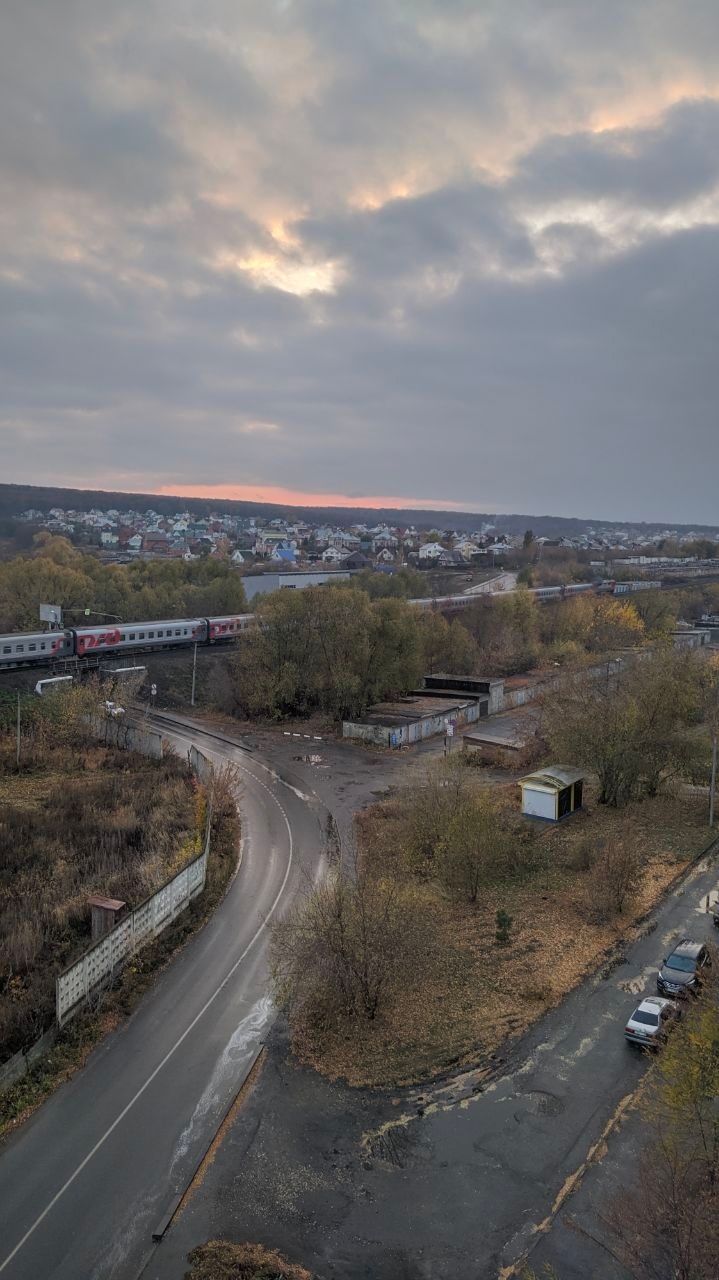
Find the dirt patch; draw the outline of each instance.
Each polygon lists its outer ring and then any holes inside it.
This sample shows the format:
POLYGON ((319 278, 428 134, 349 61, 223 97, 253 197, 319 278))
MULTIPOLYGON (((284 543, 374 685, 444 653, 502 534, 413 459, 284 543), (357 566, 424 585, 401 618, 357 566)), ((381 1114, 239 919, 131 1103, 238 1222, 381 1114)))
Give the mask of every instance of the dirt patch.
POLYGON ((278 1252, 256 1244, 235 1244, 228 1241, 211 1241, 192 1250, 188 1258, 191 1266, 186 1273, 185 1280, 312 1280, 312 1274, 303 1267, 291 1263, 278 1252))
MULTIPOLYGON (((636 936, 640 923, 672 881, 711 837, 706 822, 706 804, 694 797, 661 795, 622 812, 595 805, 592 786, 586 787, 586 811, 556 828, 541 827, 536 865, 530 874, 483 890, 475 906, 451 898, 441 884, 428 880, 421 889, 434 941, 421 968, 402 989, 391 990, 379 1015, 372 1021, 357 1019, 294 1025, 293 1043, 299 1058, 332 1078, 342 1078, 356 1086, 398 1085, 423 1081, 454 1068, 491 1060, 506 1040, 516 1037, 627 941, 636 936), (612 920, 597 919, 592 898, 591 849, 626 832, 628 814, 644 855, 639 883, 623 913, 612 920), (497 943, 497 912, 502 910, 512 918, 507 946, 497 943)), ((394 795, 368 809, 360 820, 365 845, 387 861, 402 859, 402 795, 394 795)), ((507 804, 514 804, 514 788, 506 788, 507 804)))

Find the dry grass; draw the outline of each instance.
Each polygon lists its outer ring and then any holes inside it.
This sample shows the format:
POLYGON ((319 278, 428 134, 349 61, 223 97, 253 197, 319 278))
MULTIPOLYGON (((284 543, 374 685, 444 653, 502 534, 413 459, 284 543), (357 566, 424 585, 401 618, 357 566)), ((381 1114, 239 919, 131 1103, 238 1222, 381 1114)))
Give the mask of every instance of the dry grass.
MULTIPOLYGON (((603 961, 623 939, 629 938, 674 877, 710 839, 704 803, 690 797, 658 796, 631 808, 631 825, 641 840, 645 855, 639 888, 624 914, 611 921, 596 920, 589 863, 592 849, 626 830, 627 812, 594 805, 591 786, 586 788, 586 811, 556 828, 542 827, 534 869, 524 877, 485 889, 476 907, 450 898, 440 885, 430 880, 421 887, 435 942, 427 947, 423 969, 403 988, 393 990, 375 1022, 337 1019, 307 1026, 300 1018, 293 1027, 294 1044, 300 1058, 333 1078, 340 1077, 355 1085, 388 1085, 423 1081, 452 1067, 491 1058, 508 1038, 518 1035, 603 961), (496 943, 496 911, 504 909, 513 917, 509 946, 496 943)), ((396 795, 369 808, 360 818, 360 833, 364 849, 394 874, 402 874, 403 797, 396 795)), ((507 806, 516 807, 515 787, 504 788, 507 806)))
POLYGON ((98 893, 136 905, 168 878, 180 853, 184 859, 196 848, 198 816, 195 785, 187 766, 174 756, 156 763, 129 752, 91 746, 70 750, 62 746, 35 746, 20 775, 2 770, 2 761, 9 755, 0 748, 0 1056, 3 1060, 33 1041, 52 1018, 55 974, 90 942, 88 895, 98 893))
POLYGON ((194 1249, 188 1257, 191 1267, 185 1274, 185 1280, 312 1280, 312 1274, 303 1267, 289 1262, 277 1251, 255 1244, 236 1244, 226 1241, 212 1241, 194 1249))
POLYGON ((216 778, 213 796, 211 853, 205 890, 155 940, 148 943, 118 972, 112 986, 100 988, 94 999, 63 1027, 56 1045, 34 1064, 26 1075, 0 1094, 0 1137, 24 1121, 58 1085, 80 1068, 95 1045, 136 1007, 144 992, 194 934, 212 915, 224 895, 236 868, 240 833, 238 816, 234 797, 232 770, 222 770, 216 778))

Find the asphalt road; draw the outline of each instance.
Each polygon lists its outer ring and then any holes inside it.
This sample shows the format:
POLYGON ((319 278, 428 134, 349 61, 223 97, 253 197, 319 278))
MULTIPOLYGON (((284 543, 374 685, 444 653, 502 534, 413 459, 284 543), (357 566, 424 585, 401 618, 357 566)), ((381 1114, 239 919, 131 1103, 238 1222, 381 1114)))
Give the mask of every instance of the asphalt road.
POLYGON ((326 813, 317 796, 284 780, 282 768, 269 770, 258 757, 190 730, 175 729, 169 736, 183 752, 192 740, 219 763, 231 759, 241 776, 242 863, 219 910, 156 981, 131 1018, 93 1053, 84 1069, 63 1085, 0 1150, 0 1273, 4 1280, 122 1280, 135 1275, 150 1245, 152 1233, 175 1194, 185 1186, 225 1110, 240 1087, 275 1014, 267 997, 266 923, 321 871, 321 845, 326 813))
POLYGON ((411 1091, 363 1091, 328 1082, 298 1066, 290 1054, 282 1024, 275 1025, 264 1070, 216 1152, 212 1164, 148 1264, 144 1280, 173 1280, 182 1275, 190 1248, 218 1236, 275 1246, 327 1280, 454 1280, 460 1275, 482 1280, 520 1275, 524 1261, 554 1264, 563 1280, 605 1280, 614 1274, 603 1251, 570 1229, 567 1216, 576 1213, 586 1228, 594 1226, 594 1199, 617 1184, 612 1174, 618 1152, 623 1172, 630 1175, 637 1128, 621 1127, 649 1061, 623 1041, 623 1023, 643 992, 652 992, 657 965, 677 936, 712 937, 715 932, 704 909, 706 893, 717 893, 717 865, 706 863, 695 868, 658 909, 651 929, 630 948, 623 963, 581 985, 522 1039, 486 1089, 470 1075, 454 1085, 411 1091))

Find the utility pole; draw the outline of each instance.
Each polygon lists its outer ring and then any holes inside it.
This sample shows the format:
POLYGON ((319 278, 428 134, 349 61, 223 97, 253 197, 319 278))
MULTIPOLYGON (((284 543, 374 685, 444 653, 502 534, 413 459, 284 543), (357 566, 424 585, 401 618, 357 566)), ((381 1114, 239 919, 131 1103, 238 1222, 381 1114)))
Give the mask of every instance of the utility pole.
POLYGON ((192 677, 191 700, 191 706, 194 707, 195 703, 196 681, 197 651, 198 646, 196 641, 194 645, 192 677))
POLYGON ((716 664, 712 662, 712 680, 713 706, 710 701, 710 709, 709 720, 711 728, 712 742, 712 758, 710 788, 709 824, 713 828, 715 820, 715 803, 717 772, 717 751, 719 731, 719 670, 716 664))
POLYGON ((16 763, 19 770, 20 764, 21 725, 21 713, 20 692, 18 689, 17 696, 17 726, 16 749, 16 763))

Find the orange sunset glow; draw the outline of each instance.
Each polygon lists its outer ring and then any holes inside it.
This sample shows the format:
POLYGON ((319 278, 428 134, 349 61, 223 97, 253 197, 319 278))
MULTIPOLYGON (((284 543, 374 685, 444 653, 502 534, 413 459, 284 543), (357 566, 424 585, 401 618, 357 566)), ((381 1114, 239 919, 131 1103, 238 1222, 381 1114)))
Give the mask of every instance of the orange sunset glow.
POLYGON ((243 484, 189 485, 179 482, 175 485, 153 486, 153 491, 161 496, 176 496, 236 501, 253 501, 283 505, 318 507, 337 507, 382 509, 386 508, 448 510, 454 509, 471 510, 473 506, 452 501, 391 495, 359 495, 351 496, 346 494, 307 492, 278 486, 243 484))

